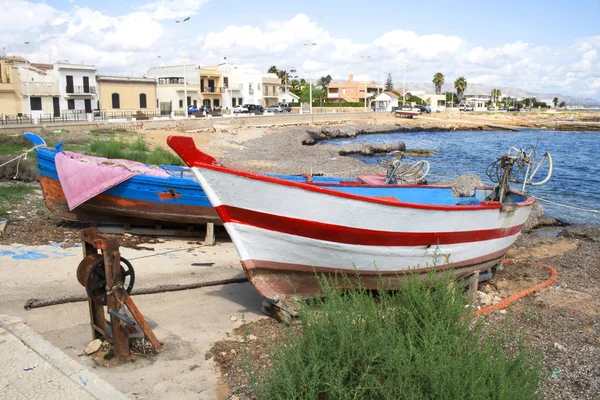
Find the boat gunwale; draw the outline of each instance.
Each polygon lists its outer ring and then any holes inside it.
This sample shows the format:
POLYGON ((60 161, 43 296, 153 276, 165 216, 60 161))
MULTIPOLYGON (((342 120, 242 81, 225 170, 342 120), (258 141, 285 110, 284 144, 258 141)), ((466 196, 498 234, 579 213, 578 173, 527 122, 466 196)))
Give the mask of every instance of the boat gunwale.
MULTIPOLYGON (((470 211, 501 210, 504 204, 497 202, 482 202, 478 205, 435 205, 404 202, 400 200, 394 201, 337 191, 312 184, 289 181, 282 179, 226 167, 217 162, 215 158, 197 149, 191 137, 172 135, 167 138, 167 143, 184 161, 191 168, 206 169, 250 179, 299 189, 347 199, 369 203, 373 203, 402 208, 410 208, 437 211, 470 211)), ((528 195, 511 189, 509 193, 524 197, 524 201, 509 203, 520 207, 532 206, 536 200, 528 195)), ((324 185, 326 186, 349 187, 358 186, 354 184, 341 183, 336 185, 324 185)), ((440 186, 426 185, 414 185, 420 188, 441 188, 440 186)), ((392 187, 406 187, 401 185, 395 185, 392 187)), ((370 187, 361 185, 361 187, 370 187)))

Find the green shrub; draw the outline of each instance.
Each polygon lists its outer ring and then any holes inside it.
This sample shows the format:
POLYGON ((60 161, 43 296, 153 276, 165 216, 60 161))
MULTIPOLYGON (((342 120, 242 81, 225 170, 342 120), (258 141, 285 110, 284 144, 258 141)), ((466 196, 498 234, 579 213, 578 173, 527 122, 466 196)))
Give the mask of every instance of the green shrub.
POLYGON ((322 102, 324 103, 317 102, 313 102, 313 107, 364 107, 364 103, 362 102, 344 102, 340 103, 334 102, 322 102))
POLYGON ((301 306, 299 313, 302 323, 301 336, 290 334, 289 339, 280 345, 274 355, 272 370, 261 383, 256 384, 255 391, 261 399, 530 399, 541 398, 540 388, 542 380, 541 357, 523 346, 517 338, 485 332, 482 324, 473 321, 465 294, 450 285, 450 279, 429 276, 424 279, 412 276, 402 289, 392 292, 381 291, 377 298, 366 290, 342 291, 323 280, 324 298, 301 306))
POLYGON ((103 140, 93 141, 90 146, 90 149, 93 154, 101 157, 110 158, 118 158, 122 159, 125 158, 125 153, 124 151, 127 146, 128 145, 124 142, 111 139, 112 140, 103 140))
POLYGON ((176 165, 180 166, 184 165, 182 160, 180 158, 169 151, 163 148, 159 147, 152 152, 148 154, 146 162, 147 164, 156 165, 176 165))
POLYGON ((149 148, 144 139, 140 138, 139 137, 136 141, 129 145, 129 149, 133 151, 140 151, 145 152, 149 151, 149 148))

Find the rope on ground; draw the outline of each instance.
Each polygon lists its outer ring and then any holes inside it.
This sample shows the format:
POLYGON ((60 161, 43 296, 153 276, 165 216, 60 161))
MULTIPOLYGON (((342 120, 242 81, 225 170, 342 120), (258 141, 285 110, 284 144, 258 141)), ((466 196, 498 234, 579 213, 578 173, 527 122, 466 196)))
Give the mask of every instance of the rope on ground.
POLYGON ((578 210, 587 212, 591 212, 596 214, 600 213, 600 210, 591 209, 574 206, 569 205, 561 203, 560 203, 547 199, 536 196, 531 196, 533 197, 537 200, 545 201, 546 202, 560 206, 564 207, 578 210))
MULTIPOLYGON (((249 280, 245 277, 238 278, 234 278, 211 281, 191 283, 192 284, 182 284, 160 285, 152 287, 133 289, 131 295, 139 295, 160 293, 186 290, 214 286, 238 283, 243 283, 249 280)), ((86 295, 70 295, 58 297, 38 299, 34 298, 27 300, 24 306, 26 310, 54 305, 76 302, 86 301, 89 297, 86 295)))
MULTIPOLYGON (((475 312, 475 315, 482 316, 489 314, 491 312, 501 310, 507 307, 518 300, 530 295, 531 294, 540 289, 551 286, 558 278, 558 273, 553 267, 544 264, 534 263, 533 265, 550 271, 551 275, 549 279, 541 283, 512 295, 505 299, 493 305, 486 307, 475 312)), ((502 263, 515 263, 515 260, 506 259, 502 263)))

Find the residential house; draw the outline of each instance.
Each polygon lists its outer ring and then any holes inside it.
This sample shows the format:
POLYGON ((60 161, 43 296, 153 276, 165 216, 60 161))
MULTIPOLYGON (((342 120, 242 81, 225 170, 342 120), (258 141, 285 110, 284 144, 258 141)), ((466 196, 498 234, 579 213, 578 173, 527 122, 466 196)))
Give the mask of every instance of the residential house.
POLYGON ((200 66, 196 65, 174 65, 176 66, 155 67, 148 70, 146 74, 148 78, 156 79, 157 83, 157 94, 160 111, 162 115, 169 115, 175 111, 185 113, 191 105, 198 106, 201 102, 202 97, 200 90, 200 66), (184 107, 184 100, 187 104, 184 107), (185 93, 187 90, 187 100, 185 93))
POLYGON ((13 63, 13 57, 0 57, 0 116, 15 116, 22 112, 22 99, 21 95, 17 68, 13 63))
POLYGON ((290 87, 285 85, 284 85, 280 87, 279 99, 279 103, 289 104, 298 103, 299 103, 299 96, 296 95, 290 91, 290 87))
POLYGON ((200 86, 201 100, 203 105, 207 105, 213 108, 222 106, 223 102, 222 96, 223 92, 223 82, 222 75, 217 66, 200 67, 200 86))
POLYGON ((277 75, 273 73, 269 73, 262 77, 262 91, 263 95, 262 104, 265 108, 272 105, 278 105, 279 101, 281 84, 281 80, 277 75))
POLYGON ((55 81, 58 85, 59 93, 59 104, 60 111, 54 108, 54 115, 61 113, 67 113, 88 114, 93 112, 93 109, 98 109, 98 104, 96 86, 96 66, 79 64, 72 64, 65 61, 56 63, 52 67, 55 81))
MULTIPOLYGON (((330 83, 327 89, 327 101, 332 102, 365 102, 365 82, 354 81, 352 73, 350 74, 347 82, 343 82, 335 81, 330 83)), ((377 95, 379 90, 377 85, 374 83, 366 83, 366 97, 369 98, 377 95)))
POLYGON ((440 94, 428 93, 424 91, 420 90, 407 90, 406 93, 407 101, 411 96, 415 96, 421 98, 431 109, 434 112, 443 110, 446 106, 446 98, 445 94, 440 94))
POLYGON ((400 94, 394 91, 384 91, 378 95, 372 100, 372 104, 374 104, 376 111, 382 111, 391 112, 394 107, 398 107, 399 103, 400 94))
POLYGON ((223 106, 226 110, 239 105, 248 104, 252 104, 261 105, 263 100, 262 89, 262 74, 257 70, 248 68, 242 65, 225 62, 217 66, 222 73, 224 86, 223 99, 223 106))
POLYGON ((157 87, 157 83, 155 79, 150 78, 130 77, 110 76, 98 75, 96 78, 98 89, 99 106, 98 107, 101 111, 116 112, 120 111, 125 112, 137 113, 158 112, 157 87))

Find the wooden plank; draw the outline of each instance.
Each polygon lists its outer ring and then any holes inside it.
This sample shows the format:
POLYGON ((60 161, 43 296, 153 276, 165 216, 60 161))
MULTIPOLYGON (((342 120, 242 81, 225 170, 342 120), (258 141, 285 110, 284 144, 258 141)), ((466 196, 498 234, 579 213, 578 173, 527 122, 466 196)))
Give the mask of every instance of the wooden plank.
POLYGON ((478 271, 474 271, 474 273, 470 276, 469 281, 469 298, 468 300, 470 305, 475 306, 476 306, 477 298, 478 285, 479 281, 479 276, 480 272, 478 271))
POLYGON ((212 223, 207 223, 206 226, 206 230, 205 243, 203 244, 207 245, 212 246, 216 244, 215 234, 214 229, 214 224, 212 223))
POLYGON ((116 225, 104 225, 97 228, 98 232, 106 234, 125 234, 125 233, 137 235, 159 236, 172 237, 202 237, 202 231, 192 231, 185 229, 166 229, 156 230, 150 227, 131 227, 130 229, 126 229, 122 226, 116 225))

